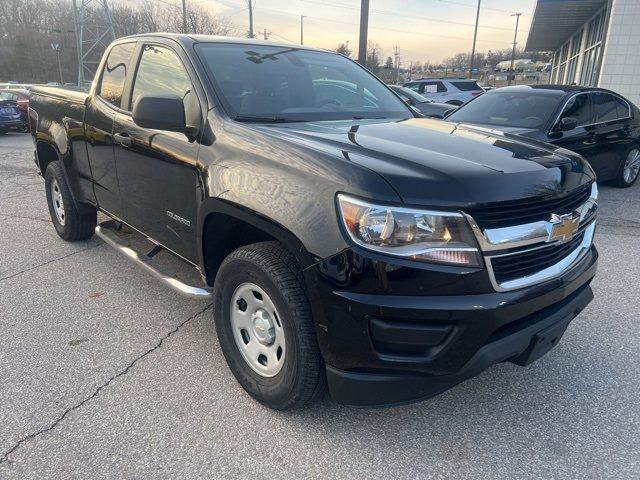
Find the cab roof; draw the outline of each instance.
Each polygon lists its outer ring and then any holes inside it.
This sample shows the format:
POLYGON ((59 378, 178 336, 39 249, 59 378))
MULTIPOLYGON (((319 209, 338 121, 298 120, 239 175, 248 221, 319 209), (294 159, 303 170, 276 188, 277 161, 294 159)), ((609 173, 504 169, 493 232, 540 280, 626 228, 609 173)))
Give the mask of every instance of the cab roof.
POLYGON ((225 36, 194 34, 182 34, 163 32, 138 34, 119 38, 118 41, 126 39, 145 38, 167 38, 176 41, 185 45, 191 45, 197 43, 217 43, 253 45, 300 49, 314 51, 336 53, 330 50, 311 47, 307 46, 282 42, 275 42, 248 38, 244 38, 225 36))

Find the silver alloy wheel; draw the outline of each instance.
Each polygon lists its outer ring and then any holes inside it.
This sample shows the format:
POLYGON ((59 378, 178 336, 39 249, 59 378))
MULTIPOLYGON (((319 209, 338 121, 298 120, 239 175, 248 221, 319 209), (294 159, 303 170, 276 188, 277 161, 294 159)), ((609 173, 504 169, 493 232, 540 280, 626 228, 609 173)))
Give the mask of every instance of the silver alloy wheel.
POLYGON ((623 177, 626 183, 632 183, 636 178, 640 172, 640 149, 632 149, 629 153, 625 162, 623 172, 623 177))
POLYGON ((62 196, 57 180, 53 179, 51 183, 50 194, 53 207, 55 213, 58 221, 63 227, 65 223, 65 215, 64 204, 62 196))
POLYGON ((230 308, 231 325, 236 344, 246 362, 255 372, 264 377, 273 377, 279 373, 284 363, 285 357, 285 336, 281 318, 277 311, 273 302, 262 288, 252 283, 243 283, 237 287, 232 296, 230 308))

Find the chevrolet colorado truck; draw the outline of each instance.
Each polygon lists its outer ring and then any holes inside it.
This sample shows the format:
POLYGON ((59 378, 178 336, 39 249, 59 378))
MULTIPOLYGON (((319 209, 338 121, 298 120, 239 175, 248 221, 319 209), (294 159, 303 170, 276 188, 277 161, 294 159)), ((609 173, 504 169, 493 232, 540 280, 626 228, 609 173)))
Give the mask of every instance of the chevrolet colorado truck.
POLYGON ((107 48, 89 94, 45 86, 34 88, 29 112, 37 167, 43 176, 52 223, 65 241, 83 241, 95 234, 178 292, 213 303, 212 315, 221 349, 235 378, 252 397, 276 410, 304 406, 327 389, 337 402, 361 406, 400 404, 434 396, 502 361, 526 366, 555 346, 574 317, 590 303, 598 254, 593 244, 598 194, 593 171, 581 156, 561 148, 421 117, 365 68, 342 55, 307 47, 209 36, 153 34, 120 38, 107 48), (195 281, 179 274, 187 265, 195 281), (138 237, 147 242, 149 249, 135 247, 138 237), (159 252, 175 261, 158 262, 159 252))

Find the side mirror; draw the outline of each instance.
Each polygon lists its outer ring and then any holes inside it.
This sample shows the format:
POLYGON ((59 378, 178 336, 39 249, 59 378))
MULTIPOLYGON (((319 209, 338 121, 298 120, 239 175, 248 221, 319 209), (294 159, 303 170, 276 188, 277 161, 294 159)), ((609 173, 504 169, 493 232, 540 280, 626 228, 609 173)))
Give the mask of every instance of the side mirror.
POLYGON ((566 118, 562 118, 559 124, 559 131, 565 132, 568 131, 575 129, 578 125, 578 121, 576 118, 572 117, 564 117, 566 118))
POLYGON ((183 133, 186 131, 186 124, 184 104, 181 98, 176 95, 168 94, 142 94, 135 101, 132 114, 133 120, 140 127, 160 130, 180 132, 183 133))

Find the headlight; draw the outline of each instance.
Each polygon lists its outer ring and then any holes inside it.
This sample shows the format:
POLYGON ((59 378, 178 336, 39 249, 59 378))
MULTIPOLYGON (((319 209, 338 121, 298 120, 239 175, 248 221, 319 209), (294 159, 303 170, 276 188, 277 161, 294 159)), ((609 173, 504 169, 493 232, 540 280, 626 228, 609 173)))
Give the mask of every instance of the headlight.
POLYGON ((475 238, 467 220, 461 213, 421 210, 372 204, 339 193, 338 200, 341 217, 344 225, 352 240, 357 244, 367 249, 395 256, 428 262, 473 266, 482 266, 475 238))

